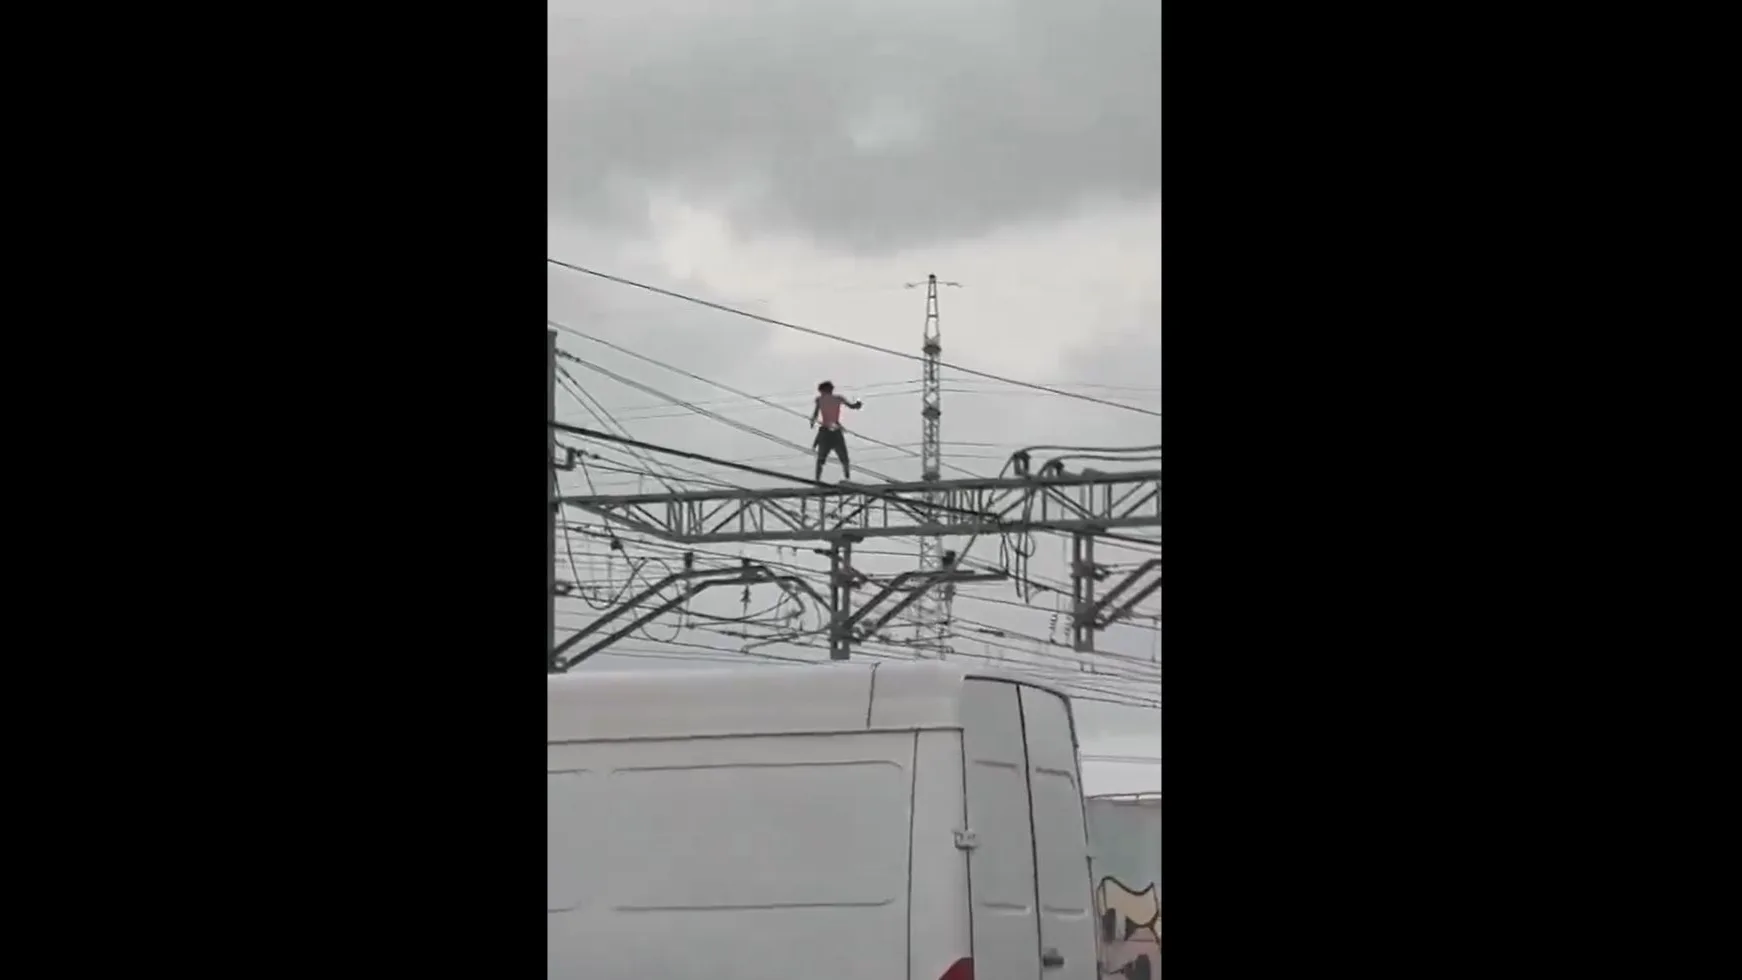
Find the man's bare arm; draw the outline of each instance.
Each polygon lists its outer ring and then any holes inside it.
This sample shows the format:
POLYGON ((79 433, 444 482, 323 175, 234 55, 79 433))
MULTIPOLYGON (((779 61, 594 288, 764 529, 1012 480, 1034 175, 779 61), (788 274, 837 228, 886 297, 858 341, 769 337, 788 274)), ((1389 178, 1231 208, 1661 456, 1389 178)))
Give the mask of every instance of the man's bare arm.
POLYGON ((820 411, 820 400, 813 403, 813 410, 810 416, 809 421, 810 427, 814 428, 820 411))

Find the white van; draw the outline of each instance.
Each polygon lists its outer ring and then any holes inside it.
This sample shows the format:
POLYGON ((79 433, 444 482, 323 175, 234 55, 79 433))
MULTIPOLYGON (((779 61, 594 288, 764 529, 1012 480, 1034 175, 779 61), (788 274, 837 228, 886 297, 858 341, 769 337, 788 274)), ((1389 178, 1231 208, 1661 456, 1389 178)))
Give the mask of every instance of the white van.
POLYGON ((939 663, 556 674, 548 680, 548 977, 576 980, 1097 980, 1096 928, 1073 719, 1065 696, 1029 682, 939 663))

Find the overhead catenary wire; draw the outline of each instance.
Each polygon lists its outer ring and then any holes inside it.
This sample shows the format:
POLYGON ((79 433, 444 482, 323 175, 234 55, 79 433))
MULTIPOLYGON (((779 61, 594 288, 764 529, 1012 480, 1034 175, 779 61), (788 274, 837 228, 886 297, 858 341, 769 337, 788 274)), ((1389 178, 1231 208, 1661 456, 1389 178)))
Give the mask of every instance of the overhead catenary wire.
MULTIPOLYGON (((749 399, 799 418, 808 418, 804 413, 761 396, 751 395, 714 380, 653 358, 547 318, 547 325, 653 365, 720 389, 739 397, 749 399)), ((855 436, 868 443, 899 451, 915 458, 922 457, 920 452, 876 439, 858 430, 853 430, 855 436)), ((945 464, 958 471, 976 477, 984 475, 958 466, 945 464)), ((669 400, 699 412, 699 406, 665 396, 669 400)), ((874 472, 866 468, 864 472, 874 472)))
MULTIPOLYGON (((755 427, 692 405, 680 399, 662 393, 651 387, 627 378, 601 366, 568 354, 568 358, 583 367, 601 374, 627 386, 634 387, 664 397, 697 413, 743 432, 781 445, 808 456, 812 450, 797 443, 755 427)), ((888 476, 867 469, 864 471, 885 480, 890 480, 888 476)))
MULTIPOLYGON (((1115 685, 1095 683, 1096 675, 1065 668, 1033 664, 1024 664, 968 651, 956 651, 950 655, 952 659, 979 661, 1006 667, 1019 666, 1043 680, 1063 689, 1075 699, 1116 704, 1132 707, 1154 708, 1160 706, 1159 693, 1151 698, 1149 689, 1123 689, 1115 685)), ((855 645, 855 655, 871 659, 910 661, 912 650, 889 644, 860 643, 855 645)), ((828 649, 820 644, 791 642, 792 646, 822 650, 828 649)))
MULTIPOLYGON (((1096 675, 1082 674, 1063 668, 1026 665, 1037 677, 1064 690, 1075 699, 1144 708, 1159 707, 1159 697, 1147 687, 1128 689, 1097 683, 1096 675)), ((830 662, 822 658, 812 659, 721 648, 692 642, 655 640, 654 643, 710 653, 708 657, 673 655, 670 659, 694 660, 698 662, 751 662, 766 665, 794 666, 823 664, 830 662)), ((901 662, 911 660, 911 651, 899 645, 873 643, 861 644, 860 656, 866 659, 901 662)), ((966 651, 952 655, 959 659, 983 661, 1008 667, 1021 666, 1004 659, 966 651)), ((641 656, 663 653, 642 648, 611 648, 601 651, 600 656, 620 655, 641 656)), ((824 651, 826 647, 813 643, 790 642, 794 647, 824 651)))
MULTIPOLYGON (((584 407, 607 428, 614 427, 628 437, 630 431, 619 421, 605 407, 592 397, 573 375, 559 364, 556 368, 558 385, 571 397, 584 407)), ((668 490, 675 492, 675 487, 668 474, 661 474, 656 464, 651 460, 643 460, 653 478, 668 490)))
MULTIPOLYGON (((1029 649, 951 631, 947 640, 981 645, 986 653, 958 646, 940 651, 953 659, 994 663, 1006 669, 1018 669, 1082 691, 1108 695, 1132 706, 1151 707, 1159 706, 1161 676, 1140 677, 1105 668, 1091 661, 1073 660, 1043 649, 1029 649)), ((733 639, 731 645, 747 656, 777 656, 755 653, 755 648, 771 645, 821 650, 827 649, 816 641, 827 627, 763 633, 753 633, 697 625, 686 628, 698 633, 710 633, 733 639)), ((912 659, 917 651, 930 647, 869 637, 855 644, 857 656, 876 659, 912 659)), ((692 643, 691 647, 729 656, 729 649, 718 645, 692 643)), ((770 628, 776 624, 764 622, 747 624, 770 628)), ((669 641, 658 638, 655 642, 682 643, 674 637, 669 641)), ((823 663, 827 660, 804 661, 793 657, 799 662, 823 663)), ((614 647, 602 652, 608 653, 619 648, 614 647)))
MULTIPOLYGON (((967 396, 1045 398, 1049 392, 1008 389, 989 382, 950 378, 940 387, 943 393, 967 396)), ((850 386, 854 392, 874 395, 880 398, 917 394, 923 390, 923 382, 911 379, 903 382, 878 382, 856 383, 850 386)), ((767 399, 800 407, 809 399, 809 395, 795 395, 789 390, 752 396, 713 398, 696 403, 718 408, 740 405, 746 402, 767 399)), ((623 418, 652 420, 680 417, 663 404, 634 404, 613 407, 613 411, 623 413, 623 418), (659 413, 647 415, 639 414, 648 412, 659 413)))
MULTIPOLYGON (((596 364, 579 358, 568 352, 559 350, 558 354, 593 371, 600 373, 627 386, 636 388, 670 401, 728 426, 786 447, 808 457, 814 452, 814 447, 806 447, 746 423, 742 423, 672 396, 652 387, 625 377, 596 364)), ((896 482, 891 476, 862 465, 861 471, 889 482, 896 482)))
MULTIPOLYGON (((957 648, 948 653, 951 659, 986 662, 1008 669, 1020 669, 1062 687, 1075 688, 1069 693, 1090 692, 1107 698, 1087 698, 1138 707, 1159 707, 1160 679, 1133 679, 1094 670, 1090 664, 1018 659, 957 648)), ((774 659, 779 655, 756 652, 753 647, 774 644, 803 649, 827 650, 827 646, 811 641, 820 631, 809 630, 796 633, 764 637, 762 641, 733 651, 704 644, 683 644, 721 654, 723 659, 733 655, 774 659)), ((917 647, 901 643, 868 639, 855 644, 856 655, 867 659, 912 660, 917 647)), ((1038 652, 953 634, 948 639, 975 641, 990 649, 1000 649, 1033 657, 1038 652)), ((738 639, 754 635, 697 626, 693 630, 738 639)), ((807 660, 790 658, 799 663, 828 663, 826 659, 807 660)), ((678 645, 683 641, 654 639, 654 642, 678 645)), ((612 647, 600 652, 607 654, 618 648, 612 647)))
MULTIPOLYGON (((1013 384, 1019 387, 1029 388, 1039 393, 1056 394, 1072 398, 1077 393, 1057 391, 1051 386, 1015 380, 959 367, 955 365, 945 365, 961 373, 977 375, 985 378, 994 383, 1013 384)), ((1009 553, 1014 552, 1019 563, 1025 561, 1027 553, 1032 552, 1032 545, 1022 543, 1032 541, 1033 534, 1026 534, 1020 535, 1014 545, 1008 532, 999 534, 1002 540, 1002 549, 1006 552, 1005 565, 1010 561, 1009 553)), ((834 339, 890 354, 918 363, 924 359, 913 355, 904 354, 898 351, 887 351, 874 345, 860 344, 847 338, 835 337, 819 331, 815 331, 793 324, 789 324, 772 321, 777 325, 803 332, 813 333, 829 339, 834 339)), ((760 396, 752 396, 747 394, 716 383, 716 387, 720 387, 738 397, 761 403, 770 408, 795 414, 799 414, 784 406, 775 404, 760 396)), ((1159 542, 1144 538, 1128 538, 1134 544, 1140 544, 1143 548, 1159 547, 1159 542)), ((1025 568, 1019 567, 1015 577, 1020 580, 1028 581, 1033 580, 1038 581, 1037 577, 1027 575, 1025 568)), ((593 275, 597 271, 571 266, 567 263, 552 260, 554 264, 593 275)), ((1081 452, 1086 448, 1092 450, 1102 447, 1057 446, 1059 447, 1031 447, 1039 449, 1051 448, 1064 449, 1072 449, 1081 452)), ((908 455, 914 455, 910 450, 884 443, 879 444, 908 455)), ((628 282, 626 284, 643 288, 649 288, 653 291, 662 293, 670 291, 660 290, 656 287, 649 287, 641 283, 628 282)), ((1083 382, 1082 387, 1095 387, 1111 390, 1121 387, 1112 385, 1093 385, 1083 382)), ((677 369, 678 373, 709 383, 709 379, 677 369)), ((725 312, 747 316, 753 319, 761 319, 752 314, 745 314, 741 311, 725 308, 725 312)), ((698 302, 695 297, 689 297, 674 293, 674 298, 692 302, 698 302)), ((959 560, 966 566, 968 549, 964 548, 959 560)), ((897 384, 905 387, 911 385, 911 380, 901 382, 889 382, 885 384, 897 384)), ((737 468, 716 461, 704 465, 725 465, 729 468, 737 468)), ((619 347, 618 349, 635 357, 634 352, 619 347)), ((615 280, 618 277, 611 277, 607 275, 600 275, 597 277, 615 280)), ((642 358, 652 363, 661 363, 650 358, 642 358)), ((1129 386, 1125 386, 1127 390, 1144 390, 1129 386)), ((1149 412, 1148 414, 1159 417, 1159 412, 1149 412)), ((793 480, 790 476, 783 475, 779 478, 793 480)), ((698 301, 703 305, 711 305, 704 301, 698 301)), ((861 462, 861 470, 868 470, 861 462)), ((1058 382, 1059 385, 1070 384, 1066 382, 1058 382)), ((795 480, 794 482, 815 482, 809 481, 795 480)), ((1121 449, 1113 449, 1108 451, 1117 452, 1121 449)), ((578 333, 570 328, 571 332, 578 333)), ((566 327, 565 324, 558 327, 566 327)), ((668 368, 672 366, 662 365, 668 368)), ((1122 405, 1119 407, 1131 407, 1122 405)), ((1051 587, 1056 590, 1057 586, 1051 587)), ((1092 401, 1097 399, 1086 399, 1092 401)), ((668 401, 673 400, 667 397, 668 401)))
MULTIPOLYGON (((552 258, 547 257, 547 263, 576 272, 718 311, 904 359, 924 363, 924 357, 875 345, 751 312, 552 258)), ((938 360, 939 367, 1003 383, 1160 418, 1160 412, 1124 403, 1003 376, 938 360)))

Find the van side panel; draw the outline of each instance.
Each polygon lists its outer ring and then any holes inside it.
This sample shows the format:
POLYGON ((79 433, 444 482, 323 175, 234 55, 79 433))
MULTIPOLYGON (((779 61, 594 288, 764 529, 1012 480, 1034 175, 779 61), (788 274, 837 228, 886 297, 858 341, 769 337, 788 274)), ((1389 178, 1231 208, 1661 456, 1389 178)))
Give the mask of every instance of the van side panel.
POLYGON ((1038 980, 1041 974, 1034 859, 1027 774, 1018 685, 1007 682, 969 679, 963 685, 964 748, 969 824, 978 842, 970 854, 974 975, 992 980, 1038 980))
POLYGON ((960 731, 924 731, 916 735, 910 906, 911 932, 908 974, 909 980, 936 980, 957 959, 971 955, 970 915, 968 885, 968 853, 955 845, 955 831, 966 826, 963 774, 962 737, 960 731))
POLYGON ((547 912, 566 912, 580 906, 585 889, 584 873, 594 864, 590 851, 597 842, 591 838, 587 821, 574 819, 575 814, 588 811, 598 791, 599 774, 585 769, 547 772, 547 912))
POLYGON ((889 980, 907 975, 908 868, 915 739, 913 732, 862 733, 561 743, 547 746, 551 805, 546 973, 553 980, 760 980, 822 976, 847 980, 889 980))
POLYGON ((1046 980, 1095 980, 1097 973, 1093 891, 1086 838, 1083 798, 1079 776, 1076 747, 1066 703, 1049 691, 1027 686, 1020 688, 1029 770, 1030 796, 1032 800, 1041 948, 1056 950, 1063 958, 1063 966, 1046 971, 1046 980))

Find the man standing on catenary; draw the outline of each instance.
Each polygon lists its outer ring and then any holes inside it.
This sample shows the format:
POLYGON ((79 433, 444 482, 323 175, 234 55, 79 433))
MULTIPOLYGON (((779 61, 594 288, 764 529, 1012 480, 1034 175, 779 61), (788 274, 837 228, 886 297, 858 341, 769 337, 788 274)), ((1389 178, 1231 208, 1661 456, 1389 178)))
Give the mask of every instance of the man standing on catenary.
POLYGON ((818 395, 809 422, 814 429, 820 416, 823 426, 817 433, 814 442, 816 453, 815 479, 819 482, 828 454, 832 451, 838 456, 843 470, 843 481, 850 479, 849 457, 843 432, 840 425, 840 414, 843 406, 857 410, 861 408, 861 402, 848 400, 835 394, 832 382, 825 381, 818 385, 818 395))

